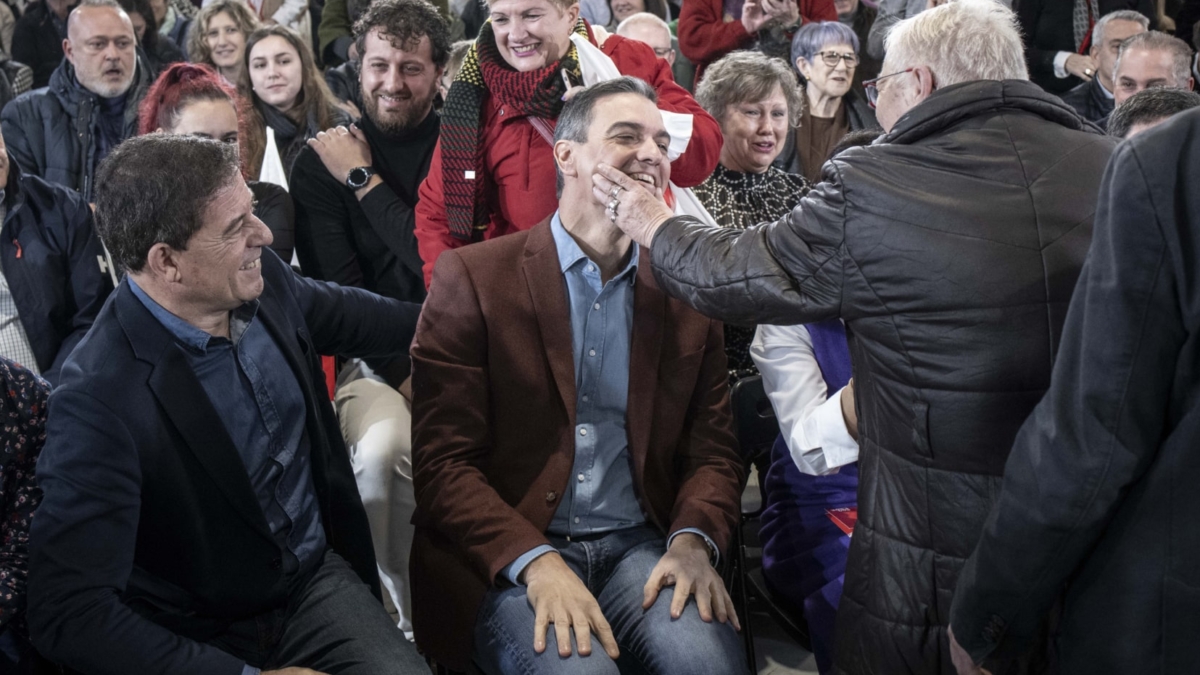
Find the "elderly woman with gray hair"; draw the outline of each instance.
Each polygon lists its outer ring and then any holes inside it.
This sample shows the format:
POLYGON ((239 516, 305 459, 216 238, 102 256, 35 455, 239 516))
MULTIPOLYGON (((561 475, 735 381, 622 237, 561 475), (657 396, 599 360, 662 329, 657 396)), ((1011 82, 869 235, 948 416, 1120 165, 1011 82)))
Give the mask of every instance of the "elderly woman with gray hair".
MULTIPOLYGON (((720 123, 723 143, 717 167, 708 179, 694 189, 695 195, 720 226, 741 229, 759 222, 774 220, 789 212, 809 190, 808 182, 802 177, 771 165, 779 155, 803 105, 795 76, 784 61, 755 52, 742 51, 729 54, 710 66, 696 92, 697 102, 720 123)), ((756 370, 749 353, 754 327, 726 323, 726 352, 732 379, 754 374, 756 370)))
POLYGON ((780 167, 789 172, 802 174, 812 183, 820 182, 821 168, 834 146, 849 132, 877 126, 875 116, 870 106, 858 97, 852 89, 860 45, 857 36, 849 26, 836 22, 807 23, 793 37, 791 49, 792 63, 804 79, 804 107, 798 125, 793 131, 777 162, 780 167))

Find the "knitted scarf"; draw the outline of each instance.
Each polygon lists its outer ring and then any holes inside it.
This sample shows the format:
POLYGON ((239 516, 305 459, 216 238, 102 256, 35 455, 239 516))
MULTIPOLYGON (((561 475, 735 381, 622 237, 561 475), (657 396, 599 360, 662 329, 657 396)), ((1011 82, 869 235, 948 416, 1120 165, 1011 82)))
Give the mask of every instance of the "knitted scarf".
MULTIPOLYGON (((454 237, 466 241, 480 241, 489 221, 485 188, 483 106, 488 96, 493 96, 514 113, 555 121, 564 105, 562 98, 568 88, 560 72, 566 71, 575 83, 583 81, 577 51, 573 43, 564 57, 557 62, 536 71, 518 72, 505 62, 496 45, 490 19, 481 28, 477 40, 468 52, 448 94, 442 113, 441 134, 444 194, 450 232, 454 237)), ((592 40, 587 23, 580 17, 574 28, 575 33, 592 40)))

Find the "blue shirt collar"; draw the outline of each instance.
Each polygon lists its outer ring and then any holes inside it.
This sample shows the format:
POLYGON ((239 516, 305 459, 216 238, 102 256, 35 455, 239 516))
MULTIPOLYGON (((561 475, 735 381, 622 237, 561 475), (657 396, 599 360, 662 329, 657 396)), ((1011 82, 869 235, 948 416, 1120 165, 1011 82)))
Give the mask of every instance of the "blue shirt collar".
MULTIPOLYGON (((560 263, 560 269, 564 273, 582 261, 592 262, 582 250, 576 241, 565 229, 560 219, 559 212, 556 211, 551 220, 550 227, 557 250, 560 263)), ((631 285, 635 282, 639 258, 639 245, 635 242, 631 242, 631 253, 628 263, 623 270, 612 278, 619 279, 628 276, 628 280, 631 285)))
MULTIPOLYGON (((141 289, 136 283, 131 275, 126 275, 131 291, 146 308, 171 334, 184 344, 202 353, 207 351, 210 341, 215 337, 178 317, 163 307, 141 289)), ((258 300, 244 304, 232 312, 230 329, 233 343, 236 344, 247 329, 256 314, 258 300)))

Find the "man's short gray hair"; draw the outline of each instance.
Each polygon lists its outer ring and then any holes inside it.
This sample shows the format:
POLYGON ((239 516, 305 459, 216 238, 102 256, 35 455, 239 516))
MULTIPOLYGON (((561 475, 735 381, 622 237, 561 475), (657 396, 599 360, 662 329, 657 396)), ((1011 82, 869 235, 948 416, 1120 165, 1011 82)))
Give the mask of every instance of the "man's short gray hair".
POLYGON ((1134 10, 1118 10, 1104 15, 1094 24, 1091 40, 1091 46, 1100 47, 1104 41, 1104 32, 1109 23, 1113 21, 1127 21, 1139 24, 1143 30, 1149 30, 1149 19, 1144 15, 1134 10))
POLYGON ((671 32, 670 25, 660 17, 648 12, 640 12, 632 15, 623 20, 616 28, 615 33, 624 37, 628 29, 639 24, 647 24, 658 27, 667 32, 668 36, 671 37, 671 32))
POLYGON ((1183 40, 1159 31, 1147 31, 1130 37, 1122 43, 1114 68, 1114 78, 1119 69, 1122 60, 1130 50, 1139 49, 1150 51, 1163 51, 1169 53, 1172 61, 1171 74, 1173 82, 1171 88, 1183 89, 1187 87, 1188 81, 1191 77, 1192 50, 1183 40))
POLYGON ((1200 106, 1200 95, 1192 91, 1159 87, 1143 90, 1130 97, 1113 111, 1108 122, 1107 131, 1110 136, 1124 139, 1135 125, 1158 122, 1179 113, 1200 106))
POLYGON ((886 61, 890 73, 913 67, 926 66, 932 71, 937 88, 975 80, 1028 80, 1028 73, 1020 31, 1015 13, 995 0, 956 0, 901 21, 890 31, 886 39, 886 61))
POLYGON ((144 268, 150 250, 156 243, 164 243, 176 250, 185 250, 190 239, 204 224, 208 206, 215 194, 241 178, 237 145, 191 136, 168 134, 147 134, 124 141, 103 161, 97 174, 95 218, 97 232, 119 267, 136 273, 144 268), (187 170, 163 170, 170 166, 187 167, 187 170))

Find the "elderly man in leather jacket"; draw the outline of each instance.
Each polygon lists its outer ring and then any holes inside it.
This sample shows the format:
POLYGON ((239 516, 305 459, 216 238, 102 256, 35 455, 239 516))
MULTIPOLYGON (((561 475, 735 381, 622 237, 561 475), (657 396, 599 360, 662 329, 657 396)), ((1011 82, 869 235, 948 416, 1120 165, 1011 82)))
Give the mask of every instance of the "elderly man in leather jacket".
POLYGON ((798 324, 842 317, 850 336, 861 447, 858 525, 851 546, 837 625, 835 673, 953 673, 946 628, 957 575, 975 545, 995 496, 1015 434, 1048 386, 1065 312, 1089 245, 1098 186, 1113 143, 1063 103, 1029 82, 1015 17, 1009 9, 988 0, 959 0, 900 22, 889 36, 882 78, 865 84, 886 134, 870 146, 851 149, 824 165, 822 181, 785 218, 741 231, 707 227, 686 216, 673 217, 635 181, 602 165, 594 179, 594 195, 626 233, 651 250, 655 278, 664 290, 711 317, 739 323, 798 324))
POLYGON ((68 15, 68 38, 63 42, 65 58, 51 76, 48 88, 27 93, 8 104, 0 117, 10 151, 25 172, 78 191, 90 202, 94 201, 93 176, 101 160, 122 141, 136 133, 138 106, 151 81, 151 73, 139 62, 136 39, 130 19, 114 0, 85 0, 68 15))

